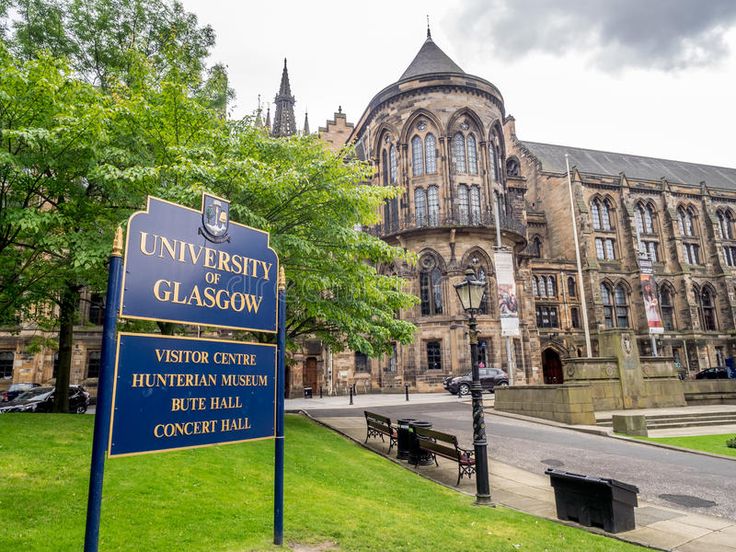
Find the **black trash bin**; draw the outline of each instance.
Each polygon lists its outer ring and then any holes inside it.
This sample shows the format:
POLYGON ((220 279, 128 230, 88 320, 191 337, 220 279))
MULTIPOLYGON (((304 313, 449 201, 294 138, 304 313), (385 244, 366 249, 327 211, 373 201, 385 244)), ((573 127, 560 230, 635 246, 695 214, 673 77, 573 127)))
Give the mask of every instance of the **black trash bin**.
POLYGON ((638 506, 637 497, 639 489, 635 486, 612 479, 593 477, 562 471, 549 467, 544 473, 550 476, 550 482, 555 492, 557 515, 560 520, 570 520, 589 527, 599 527, 610 533, 618 533, 635 529, 634 507, 638 506))
POLYGON ((409 464, 425 466, 435 463, 431 454, 426 451, 421 451, 419 447, 418 439, 413 429, 417 427, 428 429, 432 429, 432 423, 425 421, 413 421, 409 424, 411 431, 411 441, 409 459, 409 464))
POLYGON ((416 420, 413 418, 405 418, 403 419, 397 419, 397 459, 401 460, 405 460, 409 459, 413 434, 410 427, 411 422, 416 420))
POLYGON ((304 390, 304 398, 309 399, 313 398, 312 388, 310 387, 305 387, 304 390))

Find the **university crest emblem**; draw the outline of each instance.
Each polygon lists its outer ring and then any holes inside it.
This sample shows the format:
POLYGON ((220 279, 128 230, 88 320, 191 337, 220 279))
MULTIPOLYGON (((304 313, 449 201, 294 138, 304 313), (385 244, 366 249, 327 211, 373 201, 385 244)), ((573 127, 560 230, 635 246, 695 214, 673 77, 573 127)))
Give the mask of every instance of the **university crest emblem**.
POLYGON ((229 219, 229 202, 204 193, 202 205, 202 228, 200 228, 200 232, 205 238, 214 243, 222 243, 230 240, 228 235, 229 219))

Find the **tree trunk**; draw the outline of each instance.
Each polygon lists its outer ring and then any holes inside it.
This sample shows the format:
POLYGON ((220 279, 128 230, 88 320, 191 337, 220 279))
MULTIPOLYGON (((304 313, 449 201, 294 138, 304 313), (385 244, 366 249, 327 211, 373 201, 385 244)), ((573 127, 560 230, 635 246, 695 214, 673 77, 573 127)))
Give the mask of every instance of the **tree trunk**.
POLYGON ((179 325, 179 324, 167 322, 160 322, 160 320, 157 324, 162 335, 175 335, 175 330, 179 325))
POLYGON ((74 323, 80 299, 80 287, 73 283, 67 282, 61 294, 60 303, 59 358, 55 387, 53 412, 69 412, 69 391, 73 341, 74 323))

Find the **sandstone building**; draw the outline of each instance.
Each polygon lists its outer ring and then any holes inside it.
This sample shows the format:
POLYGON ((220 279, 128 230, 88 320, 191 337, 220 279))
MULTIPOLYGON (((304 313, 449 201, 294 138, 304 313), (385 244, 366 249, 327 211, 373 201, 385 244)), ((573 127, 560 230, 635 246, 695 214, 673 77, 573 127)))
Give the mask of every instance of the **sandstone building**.
MULTIPOLYGON (((357 381, 359 389, 395 388, 406 383, 419 389, 437 389, 444 375, 468 372, 470 364, 466 321, 453 288, 469 266, 487 282, 487 300, 478 318, 480 358, 485 364, 513 370, 516 383, 564 383, 565 375, 562 365, 565 358, 586 356, 583 314, 587 314, 593 356, 608 356, 606 335, 622 331, 633 332, 640 357, 670 357, 676 368, 690 374, 710 366, 722 365, 736 353, 736 229, 736 169, 709 166, 524 141, 516 136, 514 118, 506 114, 502 95, 492 83, 466 73, 435 44, 428 32, 426 41, 398 81, 377 92, 347 138, 375 168, 374 185, 400 187, 400 197, 385 204, 381 224, 366 230, 391 243, 415 252, 419 260, 417 266, 387 266, 384 270, 404 276, 408 288, 422 300, 419 306, 400 314, 418 327, 414 344, 396 347, 392 357, 370 360, 358 352, 304 360, 330 367, 324 371, 304 370, 302 381, 291 381, 293 387, 322 385, 339 389, 357 381), (499 229, 502 247, 513 252, 520 317, 520 336, 513 338, 510 356, 501 337, 493 257, 499 229), (664 333, 650 334, 640 282, 640 255, 651 259, 656 287, 655 305, 664 333), (580 238, 582 282, 577 271, 571 208, 580 238), (570 158, 573 207, 570 201, 565 154, 570 158), (586 295, 587 313, 583 313, 581 290, 586 295)), ((320 129, 333 144, 334 135, 320 129)))

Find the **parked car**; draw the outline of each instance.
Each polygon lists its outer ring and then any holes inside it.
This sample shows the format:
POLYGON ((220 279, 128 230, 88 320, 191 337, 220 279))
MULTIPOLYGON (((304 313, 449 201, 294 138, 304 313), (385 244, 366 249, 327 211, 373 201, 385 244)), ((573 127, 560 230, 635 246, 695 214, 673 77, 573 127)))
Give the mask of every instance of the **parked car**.
MULTIPOLYGON (((496 368, 480 368, 479 373, 481 386, 483 390, 493 392, 496 386, 505 386, 509 385, 508 375, 503 370, 496 368)), ((469 394, 472 382, 472 372, 461 376, 454 377, 447 383, 447 389, 450 393, 464 396, 469 394)))
MULTIPOLYGON (((54 395, 55 389, 51 387, 36 387, 32 389, 24 392, 13 400, 0 405, 0 414, 12 412, 51 412, 53 407, 54 395)), ((89 404, 89 394, 83 387, 74 385, 69 387, 69 406, 70 412, 81 414, 86 412, 89 404)))
POLYGON ((11 385, 9 388, 0 395, 0 402, 7 402, 13 400, 19 396, 20 394, 24 392, 40 386, 40 384, 36 383, 16 383, 11 385))
POLYGON ((729 368, 720 366, 722 367, 713 367, 705 369, 695 374, 695 379, 727 379, 731 377, 729 373, 729 368))

